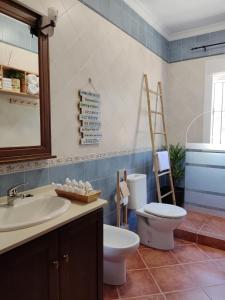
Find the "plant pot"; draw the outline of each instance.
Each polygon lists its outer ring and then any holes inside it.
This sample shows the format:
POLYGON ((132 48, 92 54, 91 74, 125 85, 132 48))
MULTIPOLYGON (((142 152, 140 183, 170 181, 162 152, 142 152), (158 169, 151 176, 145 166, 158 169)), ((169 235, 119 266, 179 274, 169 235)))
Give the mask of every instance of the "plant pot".
MULTIPOLYGON (((184 206, 184 188, 180 187, 175 187, 175 193, 176 201, 176 205, 182 207, 184 206)), ((163 199, 163 203, 172 204, 173 204, 172 194, 163 199)), ((170 191, 170 187, 168 186, 165 186, 161 187, 161 194, 163 195, 169 192, 170 191)))
POLYGON ((184 192, 184 188, 180 187, 175 187, 175 192, 176 202, 177 206, 184 207, 184 197, 185 193, 184 192))

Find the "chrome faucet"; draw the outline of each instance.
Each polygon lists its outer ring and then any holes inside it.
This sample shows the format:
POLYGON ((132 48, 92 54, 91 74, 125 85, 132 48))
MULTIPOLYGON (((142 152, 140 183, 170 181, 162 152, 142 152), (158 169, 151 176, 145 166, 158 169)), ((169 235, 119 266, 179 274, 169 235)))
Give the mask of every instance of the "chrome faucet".
POLYGON ((27 185, 27 183, 25 183, 20 184, 9 189, 8 188, 7 195, 7 201, 6 205, 9 206, 13 206, 14 204, 15 199, 20 198, 24 198, 27 196, 24 194, 20 194, 18 193, 18 189, 27 185))

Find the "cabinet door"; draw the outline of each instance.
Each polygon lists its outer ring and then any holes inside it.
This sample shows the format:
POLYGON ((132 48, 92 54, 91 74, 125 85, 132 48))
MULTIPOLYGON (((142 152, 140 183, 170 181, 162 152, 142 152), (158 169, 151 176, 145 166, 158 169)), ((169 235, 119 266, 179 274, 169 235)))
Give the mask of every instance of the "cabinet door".
POLYGON ((60 240, 59 250, 60 252, 60 284, 61 300, 102 300, 103 298, 102 294, 103 270, 103 232, 102 209, 89 214, 61 228, 59 236, 60 240))
POLYGON ((57 261, 58 257, 57 248, 57 232, 53 232, 19 247, 0 256, 0 298, 6 300, 58 300, 58 266, 57 261))

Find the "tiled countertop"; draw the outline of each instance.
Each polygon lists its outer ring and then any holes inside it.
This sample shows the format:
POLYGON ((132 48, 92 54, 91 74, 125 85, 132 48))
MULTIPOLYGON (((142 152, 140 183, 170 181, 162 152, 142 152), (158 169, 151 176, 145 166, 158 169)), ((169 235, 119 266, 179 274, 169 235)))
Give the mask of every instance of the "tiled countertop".
MULTIPOLYGON (((99 200, 86 204, 79 202, 71 202, 71 205, 67 211, 62 215, 51 220, 38 225, 19 230, 4 232, 0 232, 0 254, 8 251, 36 238, 49 232, 66 224, 106 205, 107 201, 101 199, 97 199, 99 200)), ((33 195, 55 195, 54 190, 49 186, 44 187, 40 188, 30 191, 33 195)))

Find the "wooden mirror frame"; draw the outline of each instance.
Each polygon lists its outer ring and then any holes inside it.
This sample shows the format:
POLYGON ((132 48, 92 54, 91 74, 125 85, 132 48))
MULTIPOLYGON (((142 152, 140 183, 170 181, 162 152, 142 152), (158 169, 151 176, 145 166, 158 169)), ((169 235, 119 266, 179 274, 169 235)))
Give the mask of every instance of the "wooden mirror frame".
MULTIPOLYGON (((50 105, 50 92, 49 69, 49 46, 48 37, 40 33, 38 36, 39 60, 40 96, 40 126, 41 146, 28 146, 12 147, 0 148, 0 163, 7 163, 24 161, 46 159, 56 157, 51 155, 51 128, 50 105)), ((41 15, 38 14, 19 4, 9 0, 0 0, 0 12, 11 17, 27 24, 33 28, 37 30, 41 15)))

